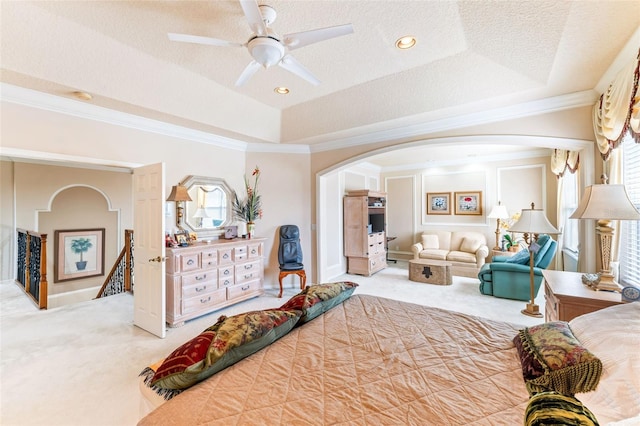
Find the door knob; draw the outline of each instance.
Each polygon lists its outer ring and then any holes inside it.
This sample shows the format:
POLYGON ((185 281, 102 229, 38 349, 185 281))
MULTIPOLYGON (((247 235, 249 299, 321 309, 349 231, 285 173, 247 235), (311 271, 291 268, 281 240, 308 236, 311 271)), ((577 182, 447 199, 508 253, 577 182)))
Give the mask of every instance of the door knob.
POLYGON ((149 262, 164 262, 166 259, 166 257, 157 256, 157 257, 149 259, 149 262))

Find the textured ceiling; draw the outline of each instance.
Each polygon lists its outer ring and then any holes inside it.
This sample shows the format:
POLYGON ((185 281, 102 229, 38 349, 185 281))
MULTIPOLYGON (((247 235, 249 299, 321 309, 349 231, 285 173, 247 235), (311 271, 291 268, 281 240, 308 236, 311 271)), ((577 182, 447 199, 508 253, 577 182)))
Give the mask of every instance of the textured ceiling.
POLYGON ((168 41, 167 32, 194 34, 243 43, 252 35, 238 1, 1 1, 1 61, 3 82, 68 97, 73 90, 84 90, 94 94, 93 104, 249 142, 313 144, 333 140, 338 135, 354 135, 369 129, 383 130, 511 105, 592 90, 640 24, 640 1, 534 1, 304 0, 269 0, 279 15, 272 27, 279 35, 352 22, 355 33, 297 49, 291 53, 322 81, 317 87, 278 67, 260 71, 242 88, 233 85, 251 57, 244 48, 193 45, 168 41), (396 39, 409 33, 419 38, 415 48, 403 52, 393 47, 396 39), (275 86, 287 86, 292 92, 285 96, 274 94, 275 86))

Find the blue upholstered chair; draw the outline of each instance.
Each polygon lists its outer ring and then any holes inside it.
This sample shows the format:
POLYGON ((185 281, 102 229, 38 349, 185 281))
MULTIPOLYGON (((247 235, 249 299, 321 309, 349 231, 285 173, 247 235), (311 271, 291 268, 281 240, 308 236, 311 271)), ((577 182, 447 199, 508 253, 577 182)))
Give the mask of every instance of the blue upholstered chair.
MULTIPOLYGON (((480 293, 487 295, 492 295, 496 297, 526 301, 530 301, 530 281, 529 250, 523 250, 512 257, 502 256, 494 256, 491 263, 484 264, 478 275, 480 282, 480 293)), ((540 249, 534 256, 534 295, 537 295, 543 279, 542 270, 547 268, 551 262, 557 250, 557 242, 548 235, 544 234, 539 236, 537 243, 540 245, 540 249)))

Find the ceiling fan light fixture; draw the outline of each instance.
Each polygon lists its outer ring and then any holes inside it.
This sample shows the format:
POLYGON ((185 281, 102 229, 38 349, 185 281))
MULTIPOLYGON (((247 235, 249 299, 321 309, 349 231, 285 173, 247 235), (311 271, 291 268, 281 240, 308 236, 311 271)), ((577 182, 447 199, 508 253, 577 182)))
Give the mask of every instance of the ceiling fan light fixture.
POLYGON ((274 90, 275 93, 283 95, 287 94, 291 91, 288 88, 284 87, 276 87, 274 90))
POLYGON ((257 37, 248 42, 248 49, 253 59, 265 68, 278 64, 284 55, 285 49, 281 43, 275 39, 267 37, 257 37))
POLYGON ((403 36, 397 40, 395 44, 397 48, 403 50, 408 49, 416 45, 417 39, 413 36, 403 36))

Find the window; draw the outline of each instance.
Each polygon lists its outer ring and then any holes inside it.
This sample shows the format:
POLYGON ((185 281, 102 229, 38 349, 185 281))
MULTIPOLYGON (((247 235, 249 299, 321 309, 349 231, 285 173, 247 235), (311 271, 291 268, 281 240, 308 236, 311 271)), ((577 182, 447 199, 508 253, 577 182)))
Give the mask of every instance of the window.
POLYGON ((571 173, 567 170, 562 177, 562 195, 563 207, 562 205, 564 222, 562 231, 563 233, 564 249, 569 250, 574 253, 578 254, 579 235, 578 231, 579 225, 579 221, 574 219, 569 218, 577 208, 578 204, 578 185, 576 173, 571 173))
MULTIPOLYGON (((619 257, 620 269, 619 282, 623 285, 640 285, 640 221, 620 221, 620 250, 619 257)), ((634 142, 629 133, 625 138, 618 149, 622 149, 623 169, 623 182, 630 198, 635 207, 640 210, 640 144, 634 142)))

